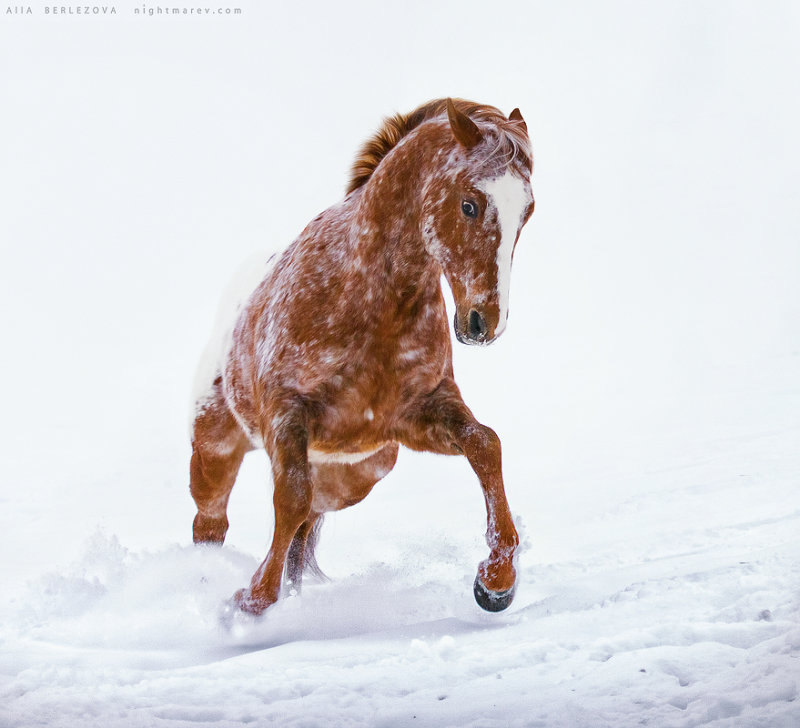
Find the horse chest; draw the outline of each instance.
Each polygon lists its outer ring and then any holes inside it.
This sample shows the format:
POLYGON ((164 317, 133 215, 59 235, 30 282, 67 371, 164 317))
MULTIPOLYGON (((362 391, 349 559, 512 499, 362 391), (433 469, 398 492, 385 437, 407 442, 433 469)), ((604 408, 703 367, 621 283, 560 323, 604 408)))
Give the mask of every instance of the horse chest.
POLYGON ((411 337, 392 342, 377 343, 367 352, 352 352, 341 368, 331 373, 321 385, 316 398, 320 405, 318 420, 315 424, 317 438, 344 446, 348 444, 378 443, 393 439, 392 433, 398 420, 411 402, 433 390, 441 380, 449 361, 449 338, 441 341, 429 336, 427 340, 411 337))

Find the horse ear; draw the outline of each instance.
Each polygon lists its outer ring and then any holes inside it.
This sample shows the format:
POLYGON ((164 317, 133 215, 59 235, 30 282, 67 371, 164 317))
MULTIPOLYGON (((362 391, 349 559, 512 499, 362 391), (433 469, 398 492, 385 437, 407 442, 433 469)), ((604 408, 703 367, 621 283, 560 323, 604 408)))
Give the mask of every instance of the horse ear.
POLYGON ((447 100, 447 110, 450 123, 454 135, 460 144, 467 149, 471 149, 479 143, 483 137, 477 125, 465 114, 457 109, 449 97, 447 100))
POLYGON ((509 116, 509 120, 517 122, 521 125, 525 132, 527 133, 527 125, 519 109, 520 108, 515 108, 509 116))

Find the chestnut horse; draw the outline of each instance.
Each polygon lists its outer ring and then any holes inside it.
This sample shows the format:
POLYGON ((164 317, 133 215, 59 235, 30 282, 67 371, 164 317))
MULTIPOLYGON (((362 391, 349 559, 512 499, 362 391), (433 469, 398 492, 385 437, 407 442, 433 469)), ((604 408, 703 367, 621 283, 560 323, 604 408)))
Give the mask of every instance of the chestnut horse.
POLYGON ((263 278, 243 301, 212 351, 215 357, 201 380, 192 433, 191 492, 197 507, 192 532, 196 543, 223 543, 228 526, 226 505, 245 452, 264 447, 269 455, 274 483, 274 531, 269 552, 248 586, 233 595, 232 608, 259 615, 279 598, 284 570, 287 585, 298 590, 304 570, 319 570, 313 555, 322 515, 358 503, 395 466, 399 443, 414 450, 465 455, 481 483, 486 503, 488 558, 479 565, 473 592, 479 605, 490 612, 505 609, 513 598, 516 580, 514 561, 518 538, 503 489, 500 440, 494 431, 478 422, 463 401, 453 377, 451 341, 440 279, 443 272, 456 303, 455 336, 461 343, 485 345, 494 341, 506 327, 512 257, 520 232, 535 208, 531 188, 532 156, 526 125, 517 108, 507 118, 494 107, 445 98, 389 119, 364 146, 355 163, 345 198, 316 217, 285 252, 270 260, 263 278))

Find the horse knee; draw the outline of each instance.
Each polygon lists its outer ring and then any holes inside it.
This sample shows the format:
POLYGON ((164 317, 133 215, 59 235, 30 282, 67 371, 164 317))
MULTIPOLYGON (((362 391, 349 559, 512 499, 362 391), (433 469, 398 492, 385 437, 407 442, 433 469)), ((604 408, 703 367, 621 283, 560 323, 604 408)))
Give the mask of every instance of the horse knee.
POLYGON ((464 453, 480 477, 493 474, 501 468, 502 456, 502 448, 500 438, 493 429, 487 426, 478 424, 469 428, 463 439, 463 449, 464 453))

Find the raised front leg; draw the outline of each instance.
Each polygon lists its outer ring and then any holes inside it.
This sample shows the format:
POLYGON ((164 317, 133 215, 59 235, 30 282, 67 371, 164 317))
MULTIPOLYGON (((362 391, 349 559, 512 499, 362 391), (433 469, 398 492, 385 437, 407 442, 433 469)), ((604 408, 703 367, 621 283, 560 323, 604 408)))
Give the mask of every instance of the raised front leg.
POLYGON ((295 407, 279 418, 281 429, 273 434, 270 450, 274 484, 273 504, 274 508, 274 531, 270 550, 253 577, 249 588, 238 591, 233 598, 234 605, 244 611, 258 615, 279 599, 283 570, 289 548, 298 530, 309 518, 311 511, 312 489, 307 452, 308 435, 302 407, 295 407))
POLYGON ((496 433, 476 420, 461 398, 457 385, 451 380, 444 380, 433 393, 419 400, 405 417, 406 424, 401 434, 401 442, 412 449, 448 454, 464 454, 479 479, 484 495, 487 512, 486 542, 490 549, 489 557, 480 563, 474 586, 474 593, 477 603, 486 611, 501 611, 511 603, 515 592, 516 576, 513 560, 519 541, 504 491, 501 460, 501 443, 496 433))

